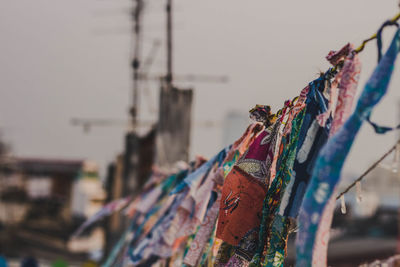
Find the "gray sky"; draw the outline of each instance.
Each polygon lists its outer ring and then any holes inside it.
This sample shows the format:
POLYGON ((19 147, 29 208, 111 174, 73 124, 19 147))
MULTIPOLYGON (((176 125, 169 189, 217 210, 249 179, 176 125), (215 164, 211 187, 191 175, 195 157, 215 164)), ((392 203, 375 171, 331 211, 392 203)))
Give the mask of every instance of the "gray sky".
MULTIPOLYGON (((69 121, 71 117, 126 119, 131 94, 130 45, 130 22, 128 11, 132 1, 122 0, 18 0, 0 0, 0 126, 6 139, 11 142, 16 155, 70 158, 87 158, 97 160, 103 165, 122 150, 124 127, 108 127, 94 128, 87 136, 81 129, 70 126, 69 121)), ((227 111, 234 109, 245 112, 256 104, 270 104, 275 110, 280 108, 285 99, 293 98, 306 84, 317 76, 318 71, 327 69, 328 65, 324 58, 329 51, 339 49, 348 42, 358 44, 377 30, 381 23, 398 13, 397 1, 365 0, 339 0, 332 2, 317 0, 294 1, 240 0, 173 0, 176 4, 175 21, 175 69, 177 74, 221 74, 230 76, 229 84, 180 84, 195 87, 194 121, 221 120, 227 111)), ((369 164, 381 155, 395 140, 394 133, 378 137, 367 124, 358 136, 344 171, 358 174, 369 164)), ((164 39, 164 1, 149 0, 145 20, 145 40, 144 55, 148 52, 155 37, 164 39)), ((394 125, 398 120, 398 108, 400 71, 397 67, 388 94, 373 113, 374 120, 385 124, 394 125)), ((195 125, 192 136, 192 153, 210 156, 221 148, 221 128, 205 129, 195 125)), ((376 43, 370 43, 361 55, 363 66, 360 90, 376 64, 376 43)), ((152 71, 156 73, 164 72, 164 51, 160 51, 152 71)), ((142 100, 142 116, 147 119, 156 118, 147 111, 146 102, 142 100)), ((156 104, 157 84, 149 84, 153 100, 156 104)), ((389 43, 393 30, 385 31, 385 43, 389 43)))

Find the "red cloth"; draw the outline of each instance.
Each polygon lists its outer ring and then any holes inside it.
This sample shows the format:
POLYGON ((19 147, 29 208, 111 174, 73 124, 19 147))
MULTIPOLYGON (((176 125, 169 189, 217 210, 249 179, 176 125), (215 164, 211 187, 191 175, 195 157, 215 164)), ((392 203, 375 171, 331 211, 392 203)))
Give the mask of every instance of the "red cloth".
POLYGON ((216 236, 229 244, 236 246, 247 232, 254 228, 259 227, 261 218, 261 214, 263 202, 267 189, 264 184, 242 170, 235 165, 233 169, 227 176, 223 187, 216 236))

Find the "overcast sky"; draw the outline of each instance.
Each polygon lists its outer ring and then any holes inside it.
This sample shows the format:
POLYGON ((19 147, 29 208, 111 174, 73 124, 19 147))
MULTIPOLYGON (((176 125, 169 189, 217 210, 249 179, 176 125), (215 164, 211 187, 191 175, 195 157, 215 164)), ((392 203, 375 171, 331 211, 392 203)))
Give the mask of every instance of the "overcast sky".
MULTIPOLYGON (((123 0, 0 0, 0 128, 16 155, 23 156, 69 158, 86 158, 98 161, 103 166, 122 150, 124 126, 94 128, 89 134, 84 134, 80 128, 72 127, 69 122, 72 117, 103 118, 126 120, 131 97, 130 47, 131 43, 129 9, 133 1, 123 0)), ((333 2, 314 0, 295 1, 241 0, 175 0, 175 22, 175 69, 177 74, 203 74, 228 75, 231 81, 226 84, 176 84, 195 88, 194 122, 208 120, 221 121, 226 112, 233 109, 245 113, 256 104, 270 104, 275 110, 281 107, 284 100, 293 98, 308 82, 317 77, 317 72, 327 70, 328 65, 324 58, 329 51, 339 49, 348 42, 358 44, 377 30, 384 21, 399 12, 397 1, 367 0, 337 0, 333 2)), ((395 142, 395 133, 379 136, 375 135, 369 125, 365 125, 357 139, 345 168, 346 173, 359 174, 395 142)), ((145 26, 143 54, 147 55, 155 38, 164 40, 164 1, 148 0, 144 21, 145 26)), ((399 120, 398 104, 400 93, 400 69, 396 68, 388 95, 373 113, 374 120, 384 124, 394 125, 399 120)), ((222 127, 204 128, 195 123, 192 136, 192 154, 202 154, 209 157, 222 146, 222 127)), ((363 67, 359 91, 376 65, 376 43, 369 43, 361 56, 363 67)), ((165 72, 164 46, 158 53, 151 73, 165 72)), ((150 114, 147 99, 141 99, 142 119, 155 119, 155 114, 150 114)), ((157 83, 151 83, 147 86, 151 94, 150 102, 157 103, 157 83)), ((389 43, 394 30, 389 28, 385 33, 384 43, 389 43)))

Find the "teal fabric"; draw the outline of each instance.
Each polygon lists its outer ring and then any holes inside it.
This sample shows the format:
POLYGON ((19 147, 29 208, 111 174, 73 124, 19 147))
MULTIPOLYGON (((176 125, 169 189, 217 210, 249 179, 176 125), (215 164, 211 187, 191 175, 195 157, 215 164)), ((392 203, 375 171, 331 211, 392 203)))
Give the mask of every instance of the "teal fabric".
POLYGON ((6 259, 4 257, 0 256, 0 267, 7 267, 8 266, 7 263, 6 259))

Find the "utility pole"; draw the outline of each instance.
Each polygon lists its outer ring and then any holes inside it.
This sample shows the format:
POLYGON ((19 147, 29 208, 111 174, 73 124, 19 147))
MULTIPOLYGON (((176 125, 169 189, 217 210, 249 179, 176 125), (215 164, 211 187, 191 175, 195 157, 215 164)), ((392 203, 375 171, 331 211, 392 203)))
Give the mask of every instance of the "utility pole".
POLYGON ((133 77, 133 82, 132 105, 130 109, 131 121, 131 128, 125 137, 125 147, 123 163, 123 196, 136 193, 138 191, 141 184, 138 180, 138 170, 140 167, 140 155, 141 139, 138 135, 138 118, 140 106, 139 105, 139 90, 141 90, 141 76, 142 64, 141 60, 142 48, 142 22, 144 7, 144 0, 134 0, 136 5, 132 13, 133 19, 133 57, 132 61, 133 77))
MULTIPOLYGON (((132 14, 132 29, 133 41, 131 65, 133 73, 132 102, 129 111, 129 130, 125 138, 124 169, 124 196, 141 185, 140 181, 138 185, 135 176, 135 169, 143 165, 140 161, 138 154, 140 142, 151 143, 147 139, 156 134, 156 146, 157 154, 155 159, 158 165, 163 166, 171 165, 180 160, 187 161, 189 157, 191 118, 193 95, 193 89, 181 89, 174 86, 174 82, 180 81, 185 82, 226 83, 229 78, 225 76, 203 75, 188 74, 184 75, 175 75, 173 67, 173 0, 166 0, 165 4, 166 22, 165 28, 166 32, 166 54, 167 60, 166 73, 149 75, 149 69, 153 62, 160 43, 159 41, 154 42, 148 58, 142 62, 143 34, 142 22, 146 2, 142 0, 132 0, 135 4, 132 14), (143 87, 143 82, 161 81, 161 87, 159 99, 159 118, 155 134, 153 127, 145 136, 139 137, 137 128, 149 123, 139 120, 140 106, 140 90, 146 93, 147 86, 143 87)), ((95 119, 73 118, 70 124, 82 126, 85 132, 89 132, 93 126, 100 126, 127 125, 123 122, 107 119, 95 119)))
POLYGON ((133 93, 132 106, 130 112, 132 123, 132 131, 135 132, 136 130, 138 114, 139 106, 139 91, 141 56, 142 35, 141 30, 141 22, 143 9, 144 5, 143 0, 136 0, 136 6, 133 12, 134 28, 133 30, 134 34, 134 39, 133 58, 132 62, 133 74, 133 93))
POLYGON ((173 61, 172 54, 173 50, 172 49, 173 40, 172 25, 172 0, 167 0, 166 11, 167 17, 166 15, 167 23, 166 22, 167 30, 166 28, 167 36, 167 73, 166 77, 167 87, 172 88, 173 80, 173 66, 172 59, 173 61))
POLYGON ((164 167, 170 167, 179 160, 188 161, 189 157, 190 136, 191 122, 191 116, 193 93, 193 89, 179 89, 174 86, 173 81, 173 15, 173 4, 172 0, 166 0, 166 38, 167 66, 165 78, 161 80, 161 84, 159 108, 159 120, 156 141, 156 149, 157 153, 156 161, 159 166, 164 167))

